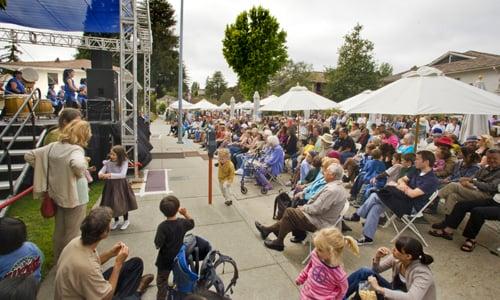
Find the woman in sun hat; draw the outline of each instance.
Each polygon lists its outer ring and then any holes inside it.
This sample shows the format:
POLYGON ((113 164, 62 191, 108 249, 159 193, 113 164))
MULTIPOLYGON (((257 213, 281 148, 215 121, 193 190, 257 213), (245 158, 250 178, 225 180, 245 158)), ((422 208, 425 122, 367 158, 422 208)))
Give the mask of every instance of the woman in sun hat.
POLYGON ((322 141, 321 142, 320 150, 318 155, 321 157, 325 157, 328 151, 331 147, 333 143, 333 138, 331 134, 326 133, 322 135, 318 138, 322 141))

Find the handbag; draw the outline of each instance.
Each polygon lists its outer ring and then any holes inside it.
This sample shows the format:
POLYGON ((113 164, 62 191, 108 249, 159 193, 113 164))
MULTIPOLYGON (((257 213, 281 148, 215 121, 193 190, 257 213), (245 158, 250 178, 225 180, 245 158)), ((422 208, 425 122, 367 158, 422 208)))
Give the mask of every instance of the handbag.
POLYGON ((54 217, 56 213, 57 207, 54 201, 49 195, 48 191, 49 187, 49 156, 50 152, 52 149, 53 145, 52 145, 48 152, 47 157, 47 162, 46 183, 46 190, 43 195, 43 198, 40 210, 42 217, 46 218, 50 218, 54 217))
POLYGON ((292 207, 292 201, 288 194, 285 192, 280 192, 276 197, 274 202, 273 217, 274 220, 280 220, 282 217, 286 208, 291 207, 292 207))

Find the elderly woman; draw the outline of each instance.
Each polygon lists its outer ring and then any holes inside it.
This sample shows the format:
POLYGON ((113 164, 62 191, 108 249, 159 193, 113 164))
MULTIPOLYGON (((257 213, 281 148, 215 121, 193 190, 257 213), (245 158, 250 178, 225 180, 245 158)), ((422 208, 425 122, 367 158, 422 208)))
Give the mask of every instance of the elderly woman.
POLYGON ((255 176, 257 181, 264 189, 269 190, 273 188, 266 176, 266 174, 273 176, 277 176, 283 171, 284 165, 284 153, 282 147, 280 146, 279 139, 275 136, 269 136, 267 139, 268 149, 262 161, 257 164, 256 169, 255 176))
POLYGON ((411 134, 405 134, 401 142, 401 145, 398 147, 396 152, 402 154, 413 153, 415 152, 414 145, 415 139, 413 135, 411 134))
POLYGON ((91 130, 88 122, 76 119, 64 127, 59 137, 59 141, 37 149, 32 150, 25 154, 25 159, 34 169, 34 192, 39 193, 48 190, 48 195, 52 198, 56 206, 55 224, 53 238, 54 259, 57 260, 64 247, 74 238, 80 234, 79 227, 85 216, 88 199, 88 185, 84 173, 88 166, 84 154, 84 147, 86 147, 91 136, 91 130))

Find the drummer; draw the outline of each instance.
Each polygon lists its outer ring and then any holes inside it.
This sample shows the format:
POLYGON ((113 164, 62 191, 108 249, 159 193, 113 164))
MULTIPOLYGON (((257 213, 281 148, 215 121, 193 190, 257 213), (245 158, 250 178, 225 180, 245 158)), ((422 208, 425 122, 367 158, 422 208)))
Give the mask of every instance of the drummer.
POLYGON ((72 69, 65 69, 63 73, 64 89, 65 94, 64 92, 65 107, 81 108, 79 107, 81 107, 79 103, 76 98, 76 93, 78 92, 78 88, 75 86, 73 78, 74 78, 75 74, 74 70, 72 69))
POLYGON ((22 81, 22 72, 18 70, 16 70, 13 75, 14 77, 11 78, 8 82, 5 87, 5 95, 18 94, 25 94, 26 90, 24 85, 22 81))
POLYGON ((54 114, 57 116, 63 105, 62 100, 59 99, 56 92, 54 88, 54 83, 49 83, 49 86, 47 94, 47 99, 49 99, 54 109, 54 114))

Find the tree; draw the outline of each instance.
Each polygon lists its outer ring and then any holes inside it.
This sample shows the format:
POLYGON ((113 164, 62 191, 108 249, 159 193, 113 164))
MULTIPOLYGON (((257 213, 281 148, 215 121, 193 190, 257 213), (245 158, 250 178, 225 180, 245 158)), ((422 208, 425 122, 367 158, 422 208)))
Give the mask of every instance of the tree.
POLYGON ((0 0, 0 9, 5 10, 7 4, 6 1, 8 0, 0 0))
POLYGON ((287 64, 273 76, 271 78, 268 86, 268 90, 270 94, 275 94, 280 95, 288 91, 292 87, 298 83, 303 86, 307 85, 308 78, 313 69, 311 65, 304 62, 300 62, 294 63, 293 60, 288 60, 287 64))
POLYGON ((220 71, 215 71, 212 77, 207 77, 205 88, 205 94, 209 99, 213 99, 220 100, 222 94, 226 91, 227 87, 227 83, 224 78, 224 77, 220 71))
POLYGON ((0 61, 12 62, 16 62, 20 61, 20 59, 18 55, 22 54, 23 52, 18 49, 17 41, 16 40, 12 40, 11 44, 9 45, 4 46, 3 49, 7 52, 1 56, 0 57, 0 61))
POLYGON ((191 94, 193 97, 197 97, 199 95, 199 91, 200 87, 199 88, 199 83, 195 81, 195 82, 192 83, 191 88, 191 94))
POLYGON ((244 97, 241 92, 239 85, 239 83, 232 87, 230 87, 223 93, 219 102, 219 104, 225 103, 229 105, 231 97, 234 97, 236 101, 244 99, 244 97))
POLYGON ((373 56, 374 43, 366 39, 362 39, 360 34, 363 26, 358 23, 351 32, 344 37, 344 44, 340 47, 337 68, 327 68, 327 83, 326 96, 336 101, 341 101, 357 94, 367 89, 374 89, 378 88, 379 82, 379 75, 376 69, 376 65, 373 56))
POLYGON ((158 114, 162 115, 165 111, 166 110, 166 106, 165 102, 161 102, 158 106, 157 113, 158 111, 158 114))
POLYGON ((276 18, 270 15, 270 11, 259 6, 243 12, 237 16, 235 23, 226 26, 225 35, 223 42, 223 54, 228 64, 238 76, 240 87, 246 98, 251 99, 255 91, 264 92, 271 76, 275 75, 286 63, 287 59, 286 36, 286 32, 282 30, 276 18))
POLYGON ((394 75, 393 74, 393 68, 389 63, 383 62, 385 63, 381 63, 378 68, 378 72, 380 79, 382 79, 388 76, 394 75))

